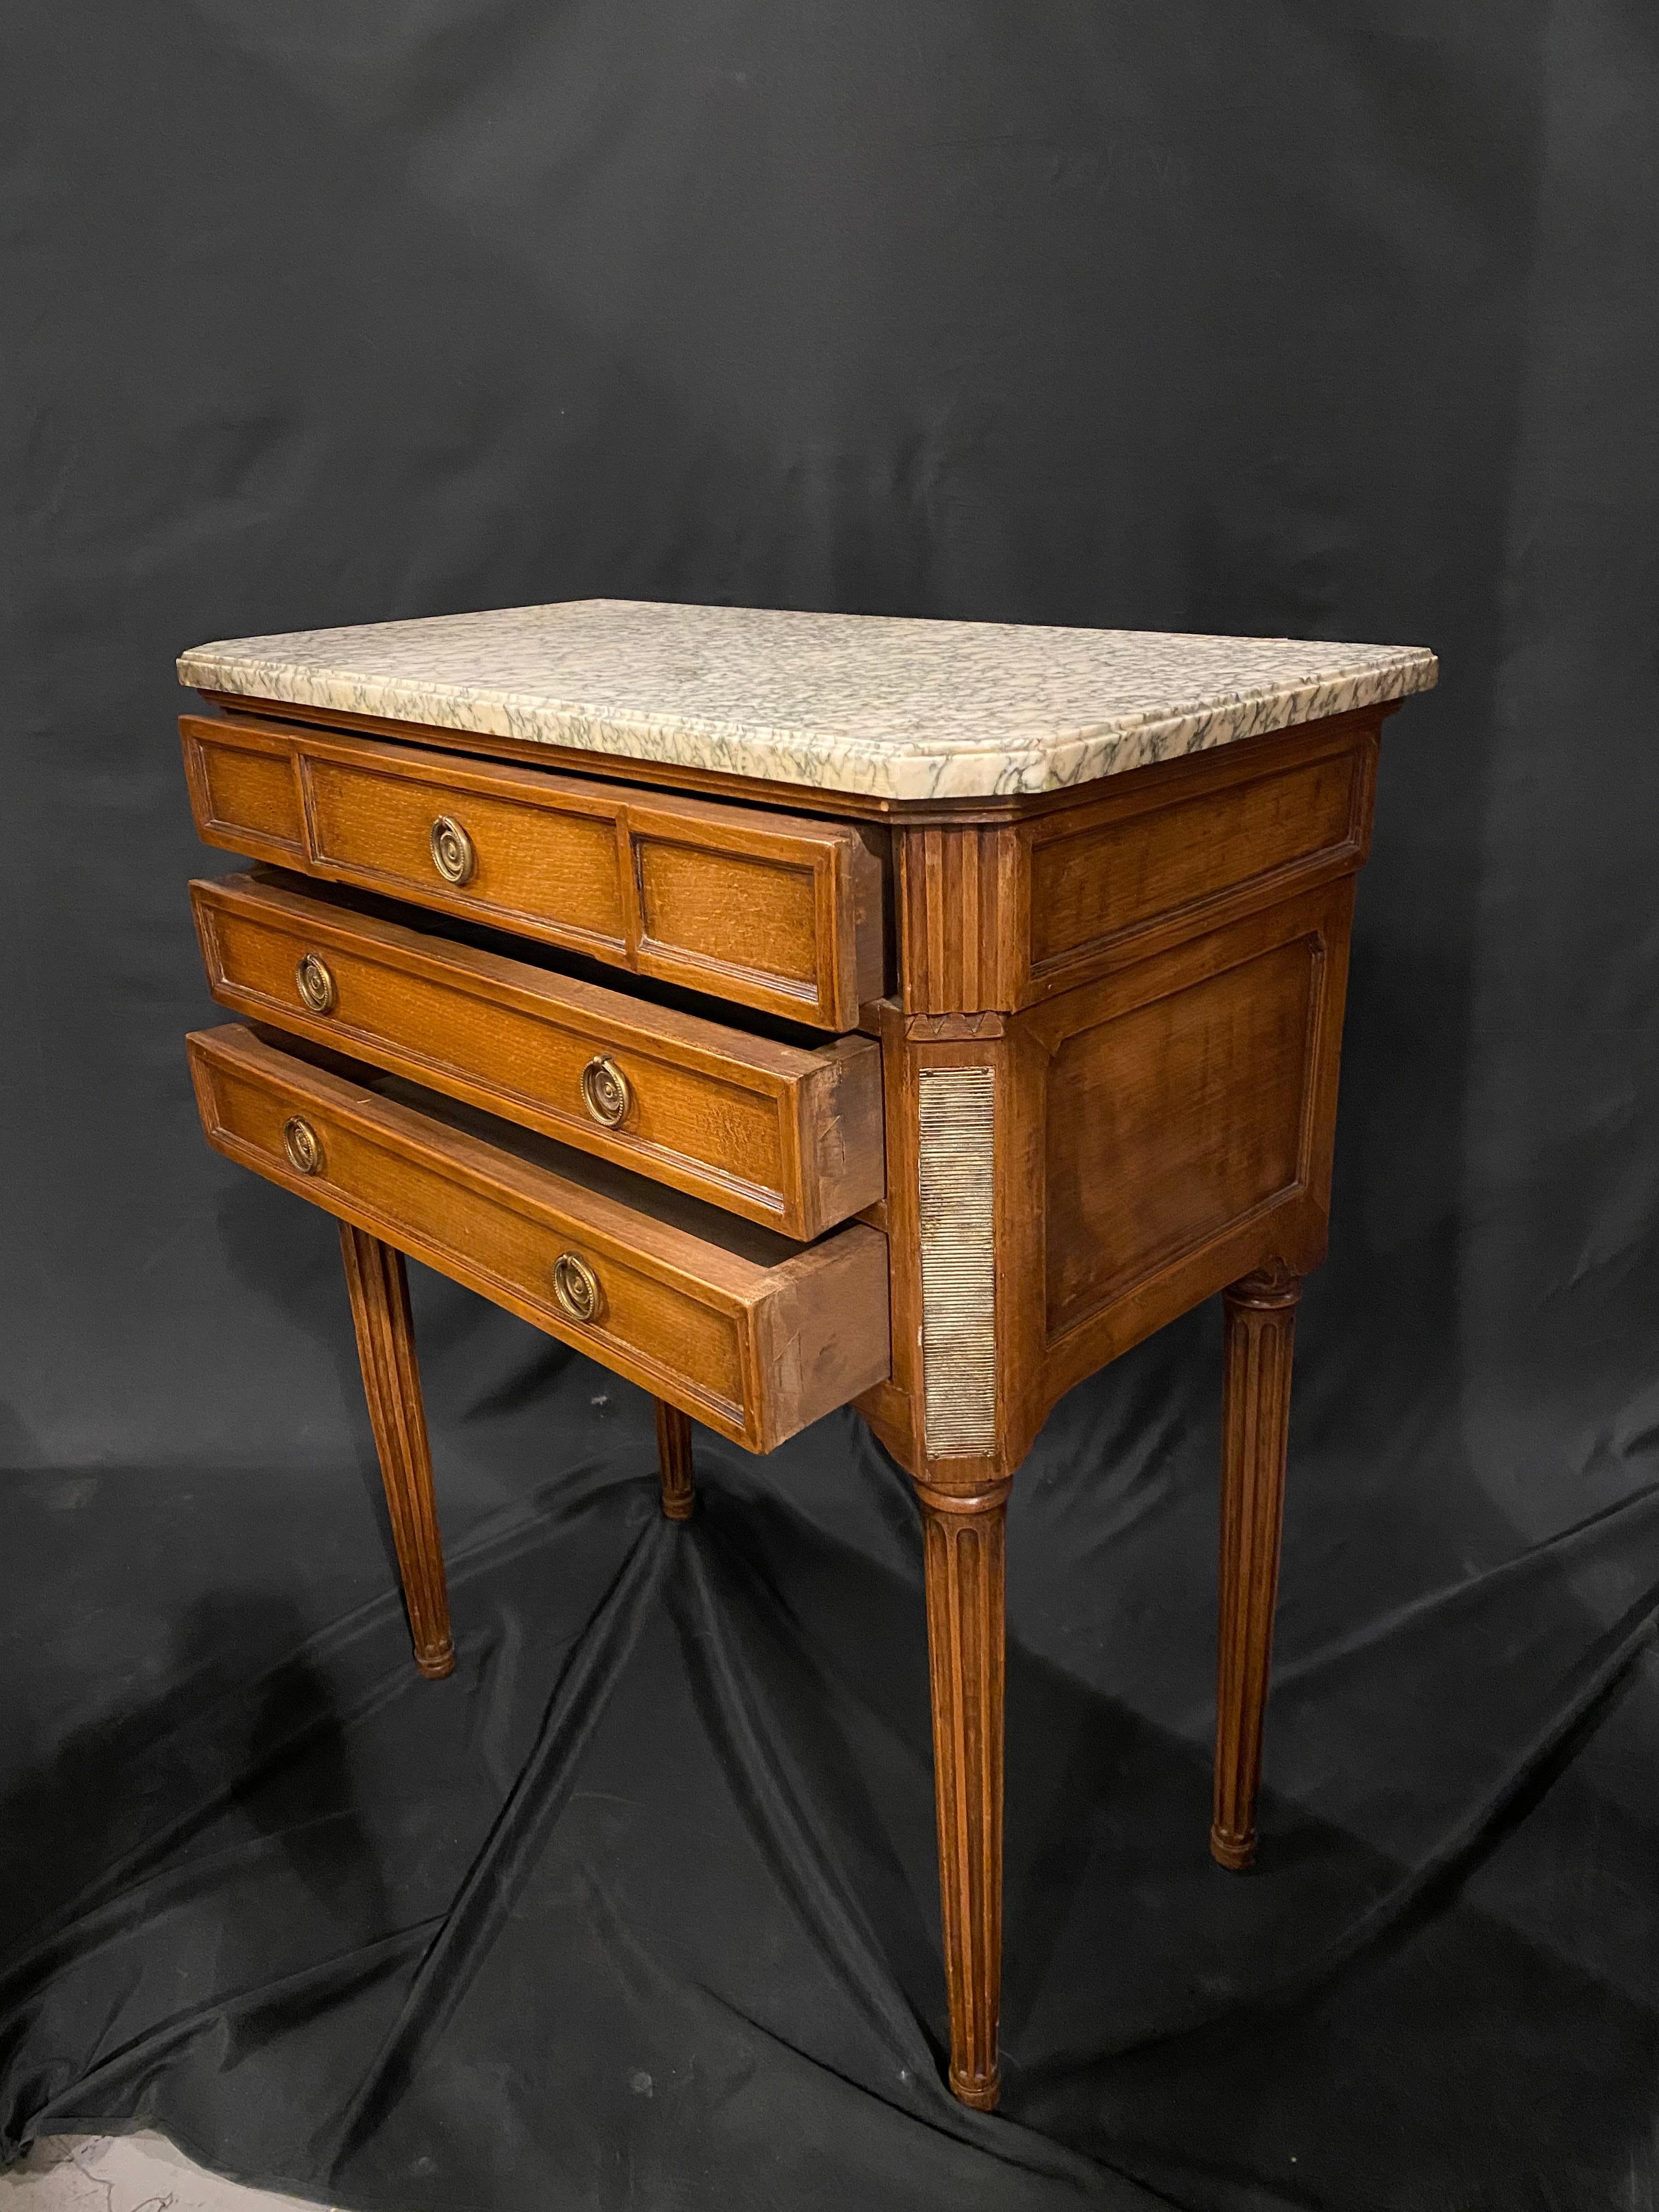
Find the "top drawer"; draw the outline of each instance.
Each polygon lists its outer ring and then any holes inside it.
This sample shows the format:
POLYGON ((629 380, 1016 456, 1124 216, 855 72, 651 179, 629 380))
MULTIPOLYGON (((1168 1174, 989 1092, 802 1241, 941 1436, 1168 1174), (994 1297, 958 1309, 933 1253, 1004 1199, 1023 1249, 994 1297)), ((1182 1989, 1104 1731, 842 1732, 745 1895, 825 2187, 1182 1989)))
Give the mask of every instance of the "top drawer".
POLYGON ((885 989, 882 865, 855 827, 606 785, 554 771, 455 758, 394 743, 188 715, 180 723, 195 822, 207 842, 469 917, 647 975, 824 1029, 849 1030, 885 989))

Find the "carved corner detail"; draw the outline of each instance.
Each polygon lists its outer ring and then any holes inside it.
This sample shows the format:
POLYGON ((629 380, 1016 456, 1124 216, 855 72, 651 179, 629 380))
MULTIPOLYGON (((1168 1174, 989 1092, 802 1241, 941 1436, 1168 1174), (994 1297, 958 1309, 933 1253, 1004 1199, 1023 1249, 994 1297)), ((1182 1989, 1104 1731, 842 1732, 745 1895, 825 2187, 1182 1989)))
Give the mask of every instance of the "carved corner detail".
POLYGON ((908 1041, 915 1042, 963 1042, 1000 1038, 1005 1034, 1005 1018, 996 1012, 974 1014, 947 1013, 913 1015, 907 1019, 904 1030, 908 1041))

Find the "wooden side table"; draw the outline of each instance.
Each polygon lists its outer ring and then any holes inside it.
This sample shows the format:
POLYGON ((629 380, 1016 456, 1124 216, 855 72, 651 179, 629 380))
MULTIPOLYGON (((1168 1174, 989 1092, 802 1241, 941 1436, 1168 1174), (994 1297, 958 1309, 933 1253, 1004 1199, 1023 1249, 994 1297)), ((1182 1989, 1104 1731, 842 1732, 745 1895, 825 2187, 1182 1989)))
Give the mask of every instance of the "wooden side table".
POLYGON ((850 1401, 916 1484, 923 1532, 952 2091, 981 2110, 997 2102, 1001 1894, 1005 1510, 1013 1474, 1060 1394, 1216 1291, 1226 1300, 1218 1726, 1212 1851, 1228 1868, 1250 1862, 1277 1576, 1295 1311, 1304 1278, 1324 1255, 1351 909, 1368 841, 1381 720, 1437 672, 1424 650, 591 602, 210 645, 179 663, 210 709, 181 723, 200 833, 261 865, 191 890, 211 988, 244 1022, 190 1041, 204 1127, 219 1150, 336 1214, 418 1665, 444 1674, 453 1656, 403 1255, 411 1253, 640 1383, 657 1398, 664 1511, 692 1510, 691 1419, 758 1451, 850 1401))

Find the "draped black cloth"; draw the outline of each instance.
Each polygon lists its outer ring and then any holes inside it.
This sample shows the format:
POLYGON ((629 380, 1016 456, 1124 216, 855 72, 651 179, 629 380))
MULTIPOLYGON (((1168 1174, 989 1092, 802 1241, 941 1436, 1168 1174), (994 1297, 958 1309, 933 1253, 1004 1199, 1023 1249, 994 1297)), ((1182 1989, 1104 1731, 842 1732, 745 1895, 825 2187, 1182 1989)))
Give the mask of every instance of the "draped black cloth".
POLYGON ((1637 2212, 1659 2191, 1659 1236, 1654 161, 1659 30, 1634 4, 1324 7, 531 5, 531 0, 126 8, 32 0, 5 25, 6 554, 7 1048, 1 1066, 4 1699, 0 1701, 0 2126, 11 2152, 42 2132, 151 2123, 224 2171, 385 2212, 577 2207, 1364 2207, 1637 2212), (1443 685, 1390 721, 1354 946, 1331 1257, 1304 1301, 1260 1869, 1229 1878, 1206 1858, 1219 1375, 1218 1316, 1197 1312, 1064 1401, 1017 1482, 1011 1516, 1005 2106, 976 2117, 945 2094, 920 1554, 909 1486, 849 1413, 758 1462, 700 1434, 701 1514, 683 1529, 657 1516, 647 1401, 502 1315, 415 1271, 459 1664, 435 1686, 410 1663, 330 1220, 210 1155, 196 1127, 179 1038, 208 1018, 183 886, 232 863, 195 845, 176 757, 173 653, 211 636, 599 594, 1431 643, 1443 685))

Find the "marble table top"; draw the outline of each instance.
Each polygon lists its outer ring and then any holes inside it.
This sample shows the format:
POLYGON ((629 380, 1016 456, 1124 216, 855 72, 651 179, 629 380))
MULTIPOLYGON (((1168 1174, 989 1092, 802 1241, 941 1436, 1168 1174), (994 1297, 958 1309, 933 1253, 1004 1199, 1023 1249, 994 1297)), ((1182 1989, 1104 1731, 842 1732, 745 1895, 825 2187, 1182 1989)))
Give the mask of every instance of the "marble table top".
POLYGON ((180 682, 195 688, 899 800, 1042 793, 1431 688, 1437 659, 1425 647, 943 621, 611 600, 591 600, 252 638, 198 646, 179 660, 180 682))

